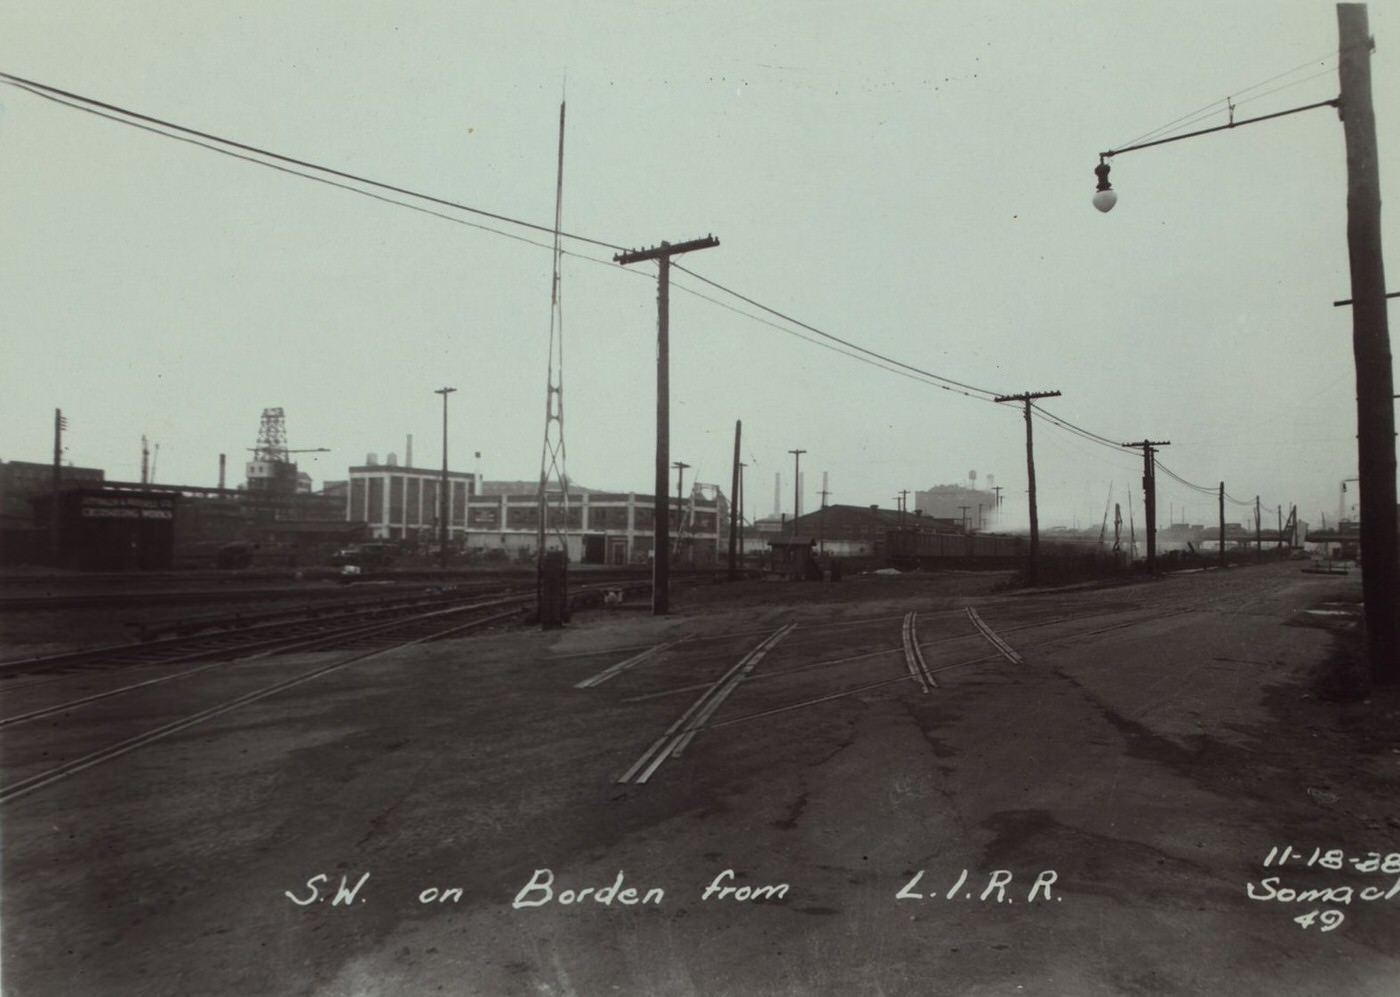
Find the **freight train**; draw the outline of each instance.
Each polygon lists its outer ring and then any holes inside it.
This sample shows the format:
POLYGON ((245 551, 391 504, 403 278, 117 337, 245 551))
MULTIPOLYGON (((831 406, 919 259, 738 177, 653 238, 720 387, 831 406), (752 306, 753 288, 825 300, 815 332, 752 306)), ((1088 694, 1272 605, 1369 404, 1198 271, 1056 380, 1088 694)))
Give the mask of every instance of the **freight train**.
MULTIPOLYGON (((905 569, 916 568, 976 568, 999 569, 1016 567, 1029 557, 1029 536, 984 533, 964 534, 933 533, 910 530, 890 530, 886 537, 886 561, 890 566, 905 569)), ((1052 531, 1049 540, 1042 534, 1039 545, 1040 556, 1047 561, 1104 561, 1117 564, 1128 560, 1125 552, 1116 553, 1107 545, 1095 538, 1052 531)))
POLYGON ((885 550, 889 566, 905 569, 923 567, 1000 569, 1013 567, 1027 556, 1028 541, 1026 537, 984 533, 962 534, 949 534, 897 529, 887 532, 885 550))

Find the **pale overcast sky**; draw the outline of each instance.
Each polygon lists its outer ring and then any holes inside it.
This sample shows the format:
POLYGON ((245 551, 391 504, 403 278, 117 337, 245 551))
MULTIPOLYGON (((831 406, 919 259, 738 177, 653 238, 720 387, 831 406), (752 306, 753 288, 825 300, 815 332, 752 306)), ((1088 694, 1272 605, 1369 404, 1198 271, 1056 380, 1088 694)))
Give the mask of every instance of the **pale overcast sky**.
MULTIPOLYGON (((1063 391, 1044 408, 1111 441, 1170 440, 1161 461, 1186 480, 1248 502, 1298 507, 1305 521, 1335 516, 1341 479, 1355 476, 1355 415, 1348 298, 1343 131, 1327 108, 1118 157, 1111 175, 1120 203, 1108 216, 1091 208, 1097 154, 1200 111, 1197 128, 1281 110, 1337 96, 1337 16, 1332 2, 1009 3, 643 2, 123 2, 9 1, 0 13, 0 71, 216 135, 516 219, 552 224, 560 97, 567 97, 563 229, 625 248, 716 235, 722 245, 677 260, 706 278, 826 332, 913 366, 990 392, 1063 391)), ((0 85, 0 459, 50 460, 53 408, 68 416, 66 460, 137 480, 142 433, 158 444, 157 481, 213 486, 223 452, 237 481, 265 407, 282 406, 292 447, 332 449, 299 460, 320 485, 373 453, 438 464, 442 386, 449 386, 452 466, 494 479, 539 477, 550 316, 548 235, 442 208, 457 224, 113 122, 0 85)), ((728 492, 734 421, 743 419, 750 517, 773 511, 776 472, 791 510, 791 448, 802 448, 808 510, 827 471, 832 502, 894 506, 895 493, 992 475, 1005 489, 1009 527, 1024 523, 1025 439, 1020 411, 858 362, 759 320, 756 308, 678 272, 672 290, 672 458, 728 492)), ((567 240, 563 274, 565 439, 571 478, 587 487, 646 492, 652 487, 656 265, 616 267, 607 248, 567 240)), ((1139 457, 1036 422, 1041 523, 1098 524, 1109 499, 1140 508, 1139 457)), ((1400 190, 1400 11, 1370 5, 1383 195, 1400 190)), ((1159 475, 1160 521, 1214 522, 1215 499, 1159 475)))

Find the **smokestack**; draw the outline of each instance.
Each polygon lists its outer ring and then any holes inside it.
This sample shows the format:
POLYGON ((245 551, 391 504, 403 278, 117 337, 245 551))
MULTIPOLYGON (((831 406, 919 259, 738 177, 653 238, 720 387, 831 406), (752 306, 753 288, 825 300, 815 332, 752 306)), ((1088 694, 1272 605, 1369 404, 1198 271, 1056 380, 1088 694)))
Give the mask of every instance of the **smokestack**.
POLYGON ((220 490, 225 489, 226 473, 226 454, 219 454, 219 463, 218 486, 220 490))
POLYGON ((780 516, 782 511, 781 502, 781 472, 775 472, 775 486, 773 510, 773 516, 780 516))
POLYGON ((826 500, 828 493, 828 472, 824 471, 822 473, 822 478, 821 507, 824 508, 828 505, 826 500))
POLYGON ((408 433, 406 444, 404 462, 405 468, 411 468, 413 465, 412 459, 413 453, 413 435, 408 433))

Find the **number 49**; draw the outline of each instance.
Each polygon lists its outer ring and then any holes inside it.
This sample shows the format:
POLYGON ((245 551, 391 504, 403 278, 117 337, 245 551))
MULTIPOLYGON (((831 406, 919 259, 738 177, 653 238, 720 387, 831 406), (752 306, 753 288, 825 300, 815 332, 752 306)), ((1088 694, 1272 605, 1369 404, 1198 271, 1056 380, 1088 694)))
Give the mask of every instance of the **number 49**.
POLYGON ((1320 922, 1322 932, 1327 932, 1333 930, 1342 924, 1345 919, 1344 913, 1338 910, 1313 910, 1292 919, 1306 930, 1316 922, 1320 922))

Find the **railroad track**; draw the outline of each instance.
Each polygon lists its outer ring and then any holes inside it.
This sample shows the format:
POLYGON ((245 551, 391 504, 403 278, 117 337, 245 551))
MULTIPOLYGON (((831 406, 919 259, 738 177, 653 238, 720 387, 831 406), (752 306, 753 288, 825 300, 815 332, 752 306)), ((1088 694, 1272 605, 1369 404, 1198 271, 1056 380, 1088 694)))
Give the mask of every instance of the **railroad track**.
MULTIPOLYGON (((534 594, 474 602, 468 605, 431 610, 394 619, 341 627, 334 633, 283 635, 240 647, 240 654, 227 654, 220 661, 0 718, 0 730, 7 730, 44 717, 70 713, 96 702, 135 692, 155 684, 188 677, 234 662, 283 654, 354 648, 353 652, 292 677, 281 680, 62 763, 25 778, 0 786, 0 804, 5 804, 225 714, 374 657, 414 645, 460 635, 498 623, 519 619, 533 604, 534 594)), ((191 654, 204 657, 219 652, 205 647, 191 654)), ((586 598, 593 590, 587 586, 579 594, 586 598)))
MULTIPOLYGON (((447 591, 370 603, 360 601, 334 608, 321 606, 272 612, 252 620, 240 615, 222 618, 216 623, 205 618, 194 623, 174 621, 164 626, 169 636, 0 662, 0 689, 11 690, 27 687, 17 676, 143 665, 176 665, 281 652, 283 648, 295 650, 306 641, 353 639, 366 624, 431 618, 432 612, 471 612, 480 607, 509 607, 524 615, 535 603, 534 583, 484 596, 480 590, 447 591)), ((573 587, 570 599, 576 606, 597 600, 605 590, 649 588, 649 582, 609 582, 573 587)))
MULTIPOLYGON (((756 673, 754 667, 762 656, 793 629, 792 624, 770 634, 720 678, 711 683, 691 684, 625 698, 622 702, 633 703, 698 691, 702 694, 617 781, 636 784, 646 783, 668 758, 677 758, 699 733, 775 716, 909 681, 916 681, 925 695, 940 686, 935 676, 946 672, 1001 660, 1024 666, 1025 658, 1002 634, 1083 622, 1103 614, 1093 613, 1029 621, 995 630, 972 608, 964 611, 973 628, 970 632, 946 634, 925 642, 918 637, 918 613, 910 612, 903 616, 900 648, 883 648, 793 667, 756 673), (905 673, 719 720, 713 716, 727 697, 744 684, 792 677, 902 653, 905 673), (992 651, 931 667, 923 650, 933 645, 964 641, 978 637, 990 644, 992 651)), ((1188 612, 1181 610, 1137 614, 1129 618, 1030 641, 1022 646, 1038 649, 1095 637, 1188 612)), ((576 684, 576 688, 592 688, 628 669, 651 660, 682 642, 676 641, 646 649, 592 677, 576 684)), ((885 622, 887 617, 859 623, 885 622)), ((822 627, 804 625, 804 632, 822 627)), ((692 634, 682 639, 701 639, 692 634)), ((832 626, 852 625, 847 621, 832 626)))
POLYGON ((719 678, 709 685, 699 698, 642 755, 617 781, 621 783, 645 784, 668 757, 678 758, 710 717, 772 648, 784 639, 796 628, 796 624, 787 624, 768 635, 719 678))

